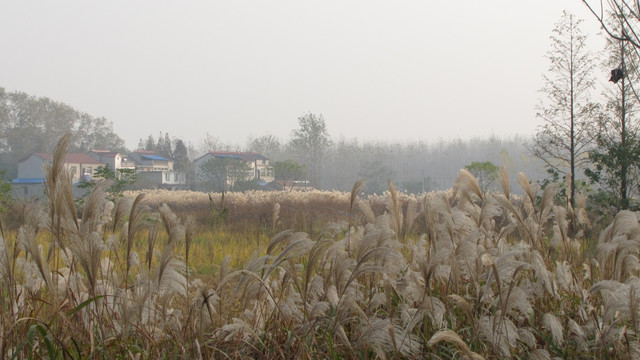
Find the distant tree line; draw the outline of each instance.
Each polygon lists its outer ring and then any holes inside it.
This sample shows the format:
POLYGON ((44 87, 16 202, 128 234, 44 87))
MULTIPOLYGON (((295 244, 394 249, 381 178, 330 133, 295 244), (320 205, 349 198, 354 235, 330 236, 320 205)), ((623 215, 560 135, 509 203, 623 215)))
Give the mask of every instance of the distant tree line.
MULTIPOLYGON (((355 181, 361 178, 367 178, 365 190, 368 194, 386 192, 389 179, 401 190, 418 193, 449 188, 453 183, 458 171, 471 163, 489 161, 499 166, 507 166, 514 179, 518 172, 525 172, 528 176, 539 179, 545 176, 540 161, 530 155, 526 146, 531 140, 521 137, 477 139, 463 140, 459 139, 445 140, 429 143, 424 141, 397 143, 340 138, 332 140, 322 114, 307 113, 299 116, 297 128, 292 130, 290 139, 282 139, 270 134, 251 138, 243 145, 228 144, 208 133, 197 144, 189 143, 163 132, 141 138, 135 150, 154 151, 175 161, 175 170, 187 172, 188 187, 195 189, 193 160, 212 150, 257 152, 269 158, 277 180, 306 182, 318 188, 350 191, 355 181)), ((31 96, 20 92, 7 92, 0 88, 0 168, 4 170, 3 179, 16 178, 18 161, 33 152, 52 152, 57 138, 69 130, 74 133, 69 152, 87 152, 93 149, 105 149, 128 154, 123 139, 113 132, 112 123, 104 118, 96 118, 48 98, 31 96)), ((246 180, 239 177, 236 183, 246 180)))
POLYGON ((37 97, 21 92, 7 92, 4 88, 0 88, 0 167, 6 170, 5 177, 12 178, 17 175, 17 165, 18 161, 31 153, 38 152, 52 152, 58 139, 71 130, 75 135, 69 147, 69 152, 87 152, 92 149, 110 149, 114 151, 126 151, 124 140, 113 131, 113 123, 103 117, 94 117, 64 104, 45 97, 37 97))

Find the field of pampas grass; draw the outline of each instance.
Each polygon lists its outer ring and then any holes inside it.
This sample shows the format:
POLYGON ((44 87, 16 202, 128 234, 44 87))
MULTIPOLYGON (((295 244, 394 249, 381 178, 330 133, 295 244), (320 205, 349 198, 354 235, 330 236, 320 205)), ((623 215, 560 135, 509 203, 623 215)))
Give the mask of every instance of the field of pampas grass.
MULTIPOLYGON (((206 193, 194 191, 155 190, 131 191, 125 193, 126 197, 133 198, 140 194, 145 194, 147 206, 154 210, 166 203, 179 216, 194 218, 199 227, 221 226, 234 232, 240 232, 244 229, 257 229, 262 232, 289 229, 293 229, 314 233, 321 231, 327 223, 345 221, 349 216, 362 217, 363 213, 355 212, 349 214, 350 194, 337 191, 324 191, 320 190, 302 191, 291 190, 285 191, 258 191, 218 193, 206 193)), ((385 212, 387 199, 390 195, 388 192, 382 195, 367 196, 370 207, 377 213, 385 212)), ((420 203, 421 197, 404 193, 396 193, 404 206, 411 202, 420 203)))
MULTIPOLYGON (((273 193, 226 194, 224 208, 220 197, 192 194, 193 200, 149 193, 122 198, 114 204, 106 200, 103 185, 96 186, 79 214, 72 199, 70 177, 61 169, 68 138, 61 139, 47 177, 47 206, 33 206, 21 226, 0 226, 0 355, 4 358, 68 358, 325 359, 552 359, 640 359, 638 331, 640 324, 640 229, 638 213, 623 211, 594 240, 583 237, 590 226, 582 200, 574 210, 555 203, 555 188, 538 189, 522 174, 517 180, 526 195, 514 198, 505 169, 501 172, 503 192, 486 195, 469 172, 462 169, 451 191, 414 198, 398 193, 392 183, 386 195, 369 199, 360 196, 363 183, 358 180, 350 194, 330 193, 273 193), (264 234, 248 241, 225 246, 249 248, 240 260, 207 252, 202 239, 215 242, 215 227, 231 227, 237 215, 239 225, 255 221, 264 234), (296 211, 308 220, 288 223, 287 204, 306 205, 296 211), (265 220, 242 216, 245 209, 263 208, 265 220), (205 212, 210 219, 200 222, 189 211, 201 203, 194 213, 205 212), (215 265, 208 274, 196 272, 204 263, 215 265)), ((255 236, 244 232, 233 236, 255 236)))

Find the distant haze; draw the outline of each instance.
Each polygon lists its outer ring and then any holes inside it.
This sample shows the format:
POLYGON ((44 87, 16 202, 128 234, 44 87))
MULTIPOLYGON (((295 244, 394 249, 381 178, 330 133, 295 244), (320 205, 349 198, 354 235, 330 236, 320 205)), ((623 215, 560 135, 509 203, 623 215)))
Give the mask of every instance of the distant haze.
MULTIPOLYGON (((4 3, 0 12, 0 86, 9 91, 19 91, 60 101, 91 115, 106 117, 131 149, 143 138, 162 131, 191 143, 199 141, 206 131, 227 143, 243 144, 249 136, 273 135, 287 139, 299 116, 309 112, 323 115, 332 137, 386 140, 467 138, 492 135, 533 134, 540 121, 535 116, 535 108, 548 62, 543 56, 549 49, 551 32, 564 9, 585 20, 581 29, 595 39, 598 27, 580 0, 498 1, 358 1, 87 1, 13 1, 4 3)), ((606 68, 597 76, 606 83, 606 68)))

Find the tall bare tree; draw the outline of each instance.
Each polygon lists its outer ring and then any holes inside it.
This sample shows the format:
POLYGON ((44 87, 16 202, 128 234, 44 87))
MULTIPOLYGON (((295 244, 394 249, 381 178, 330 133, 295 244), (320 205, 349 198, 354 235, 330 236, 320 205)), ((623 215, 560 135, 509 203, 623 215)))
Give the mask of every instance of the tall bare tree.
MULTIPOLYGON (((600 24, 605 33, 613 40, 629 45, 627 52, 625 56, 628 63, 640 59, 640 1, 636 0, 608 0, 603 2, 602 0, 582 0, 582 1, 600 24)), ((633 82, 629 82, 628 85, 632 95, 636 100, 640 101, 640 90, 633 82)), ((625 75, 631 73, 637 78, 640 78, 640 69, 636 68, 634 69, 625 69, 625 75)))
MULTIPOLYGON (((640 156, 640 124, 637 115, 640 103, 632 85, 638 81, 638 63, 640 59, 636 53, 636 48, 628 41, 618 39, 611 37, 607 44, 607 51, 610 55, 604 64, 609 68, 614 68, 620 71, 619 79, 611 77, 615 83, 609 86, 605 94, 608 100, 606 111, 601 118, 597 136, 597 148, 589 154, 595 168, 586 172, 592 182, 597 183, 603 199, 607 205, 611 205, 618 209, 626 209, 631 207, 630 200, 638 195, 640 163, 638 160, 640 156)), ((626 27, 627 22, 621 17, 614 17, 610 22, 617 22, 620 28, 626 27)), ((625 29, 618 32, 625 33, 625 29)))
POLYGON ((533 151, 535 155, 544 161, 551 172, 569 177, 569 191, 566 199, 573 207, 576 189, 576 175, 588 161, 588 151, 592 148, 596 131, 594 131, 598 112, 598 105, 590 101, 590 93, 595 84, 594 72, 595 66, 594 56, 587 50, 587 37, 580 29, 581 20, 577 20, 575 16, 565 11, 553 30, 551 38, 551 48, 546 56, 550 63, 548 73, 544 75, 545 85, 540 91, 546 96, 539 103, 537 116, 544 121, 539 128, 534 141, 533 151))

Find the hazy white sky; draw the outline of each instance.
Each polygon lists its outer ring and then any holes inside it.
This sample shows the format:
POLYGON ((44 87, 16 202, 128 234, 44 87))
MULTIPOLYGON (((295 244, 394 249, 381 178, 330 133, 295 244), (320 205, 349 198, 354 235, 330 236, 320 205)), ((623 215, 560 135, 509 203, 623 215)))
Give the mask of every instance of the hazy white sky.
MULTIPOLYGON (((565 9, 585 20, 583 30, 595 39, 598 27, 580 0, 398 1, 241 1, 27 1, 7 1, 0 5, 0 87, 59 100, 91 115, 107 117, 132 149, 140 139, 162 131, 196 144, 206 132, 227 143, 244 144, 247 137, 271 134, 287 140, 300 115, 310 112, 323 115, 333 138, 384 139, 393 141, 498 135, 533 134, 539 122, 535 117, 535 107, 548 61, 543 57, 549 49, 551 31, 565 9)), ((605 69, 599 77, 606 81, 609 77, 605 69)))

